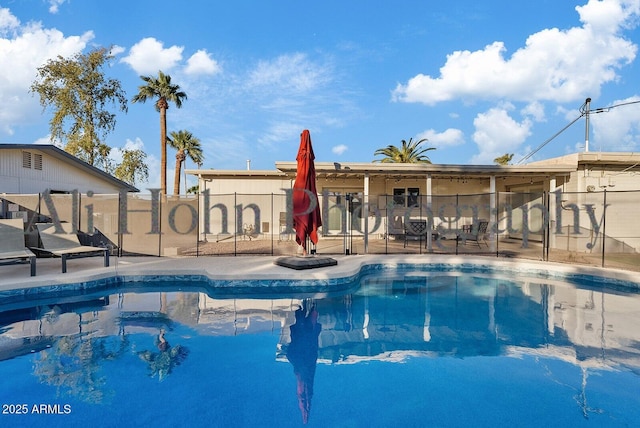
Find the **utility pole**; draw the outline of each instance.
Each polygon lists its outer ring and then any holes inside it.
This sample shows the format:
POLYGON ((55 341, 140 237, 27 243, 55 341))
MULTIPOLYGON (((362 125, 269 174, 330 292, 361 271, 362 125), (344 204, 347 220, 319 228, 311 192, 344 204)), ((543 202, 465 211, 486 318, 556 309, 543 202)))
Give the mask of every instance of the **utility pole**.
POLYGON ((591 98, 586 98, 585 105, 585 124, 586 122, 585 129, 585 152, 589 152, 589 128, 590 106, 591 98))

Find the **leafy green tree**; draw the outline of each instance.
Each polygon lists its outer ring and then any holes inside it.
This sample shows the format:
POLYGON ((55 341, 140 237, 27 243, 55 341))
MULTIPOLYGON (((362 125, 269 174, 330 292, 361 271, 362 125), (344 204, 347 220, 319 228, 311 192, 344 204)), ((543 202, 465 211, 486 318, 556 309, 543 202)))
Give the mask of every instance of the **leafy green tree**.
POLYGON ((381 159, 374 160, 374 162, 391 163, 426 163, 431 164, 430 158, 423 153, 436 149, 432 147, 426 148, 420 148, 421 144, 427 141, 427 139, 422 139, 415 142, 410 138, 409 141, 401 140, 403 146, 399 147, 392 145, 376 150, 373 156, 385 156, 381 159))
MULTIPOLYGON (((110 341, 108 337, 94 337, 81 332, 74 335, 58 337, 48 348, 38 353, 34 360, 33 371, 41 383, 53 386, 57 389, 57 393, 76 397, 87 403, 99 403, 108 402, 115 392, 107 380, 104 362, 116 360, 130 352, 131 346, 129 339, 126 335, 117 341, 110 341)), ((80 314, 82 324, 88 322, 80 314)))
POLYGON ((146 160, 146 153, 138 149, 125 149, 123 152, 123 161, 115 168, 114 173, 115 177, 134 186, 137 181, 146 181, 148 178, 148 168, 145 162, 146 160))
POLYGON ((494 159, 494 162, 498 165, 509 165, 514 155, 515 154, 510 154, 508 153, 494 159))
POLYGON ((177 150, 174 180, 174 195, 179 195, 180 183, 180 176, 182 164, 188 158, 197 164, 202 164, 204 157, 199 139, 193 136, 191 132, 184 130, 177 131, 179 132, 172 131, 170 135, 167 139, 167 143, 173 148, 177 150))
POLYGON ((110 104, 122 111, 127 113, 127 99, 119 81, 115 79, 107 79, 101 69, 113 59, 109 49, 97 48, 86 54, 79 53, 70 58, 56 57, 37 69, 37 76, 29 91, 40 96, 40 103, 44 110, 48 107, 52 108, 53 114, 50 124, 51 140, 63 142, 66 151, 94 166, 102 166, 108 173, 110 168, 108 156, 111 149, 104 141, 109 132, 114 130, 117 116, 106 107, 110 104))
POLYGON ((166 175, 167 161, 167 151, 166 147, 167 139, 166 112, 169 107, 169 103, 174 103, 177 108, 181 108, 183 100, 187 100, 187 94, 181 91, 179 85, 171 84, 171 77, 159 71, 158 77, 148 76, 139 76, 146 84, 139 86, 139 93, 132 98, 133 103, 140 102, 144 103, 149 99, 155 99, 155 108, 160 114, 160 133, 161 155, 161 193, 166 195, 167 185, 166 175))

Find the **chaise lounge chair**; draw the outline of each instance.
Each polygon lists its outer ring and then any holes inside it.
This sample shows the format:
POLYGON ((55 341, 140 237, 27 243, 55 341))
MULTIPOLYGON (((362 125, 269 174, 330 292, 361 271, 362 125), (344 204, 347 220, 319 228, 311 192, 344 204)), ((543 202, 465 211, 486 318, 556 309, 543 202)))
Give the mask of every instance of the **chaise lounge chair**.
POLYGON ((24 221, 21 219, 0 219, 0 262, 28 261, 30 264, 30 276, 36 276, 36 258, 35 254, 25 247, 24 221))
POLYGON ((101 252, 104 256, 104 266, 109 267, 109 249, 100 247, 84 246, 80 244, 77 234, 71 232, 71 224, 62 224, 65 233, 55 233, 56 229, 53 223, 39 223, 37 226, 42 244, 42 248, 31 248, 35 251, 49 254, 62 258, 62 273, 66 273, 67 269, 67 259, 73 257, 83 257, 95 255, 101 252))

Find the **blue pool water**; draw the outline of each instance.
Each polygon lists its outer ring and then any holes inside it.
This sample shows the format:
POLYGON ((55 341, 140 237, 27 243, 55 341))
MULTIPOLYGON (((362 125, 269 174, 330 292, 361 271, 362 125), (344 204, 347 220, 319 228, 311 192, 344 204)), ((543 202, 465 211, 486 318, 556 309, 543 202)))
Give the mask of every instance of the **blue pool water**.
POLYGON ((591 281, 582 285, 551 279, 501 279, 481 273, 433 272, 401 269, 371 273, 337 292, 278 293, 277 299, 247 294, 238 299, 219 294, 198 281, 169 283, 121 284, 75 294, 45 295, 42 299, 0 298, 0 404, 0 426, 64 427, 89 424, 108 427, 149 426, 280 427, 385 427, 580 426, 637 426, 640 420, 640 295, 633 291, 598 287, 591 281))

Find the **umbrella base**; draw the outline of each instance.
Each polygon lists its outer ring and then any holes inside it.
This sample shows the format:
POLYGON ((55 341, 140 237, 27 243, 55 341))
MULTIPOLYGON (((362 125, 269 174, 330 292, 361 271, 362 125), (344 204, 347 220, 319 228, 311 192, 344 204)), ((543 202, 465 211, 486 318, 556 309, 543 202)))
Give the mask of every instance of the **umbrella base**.
POLYGON ((286 256, 284 257, 280 257, 274 261, 274 264, 293 269, 300 270, 318 268, 337 265, 338 263, 335 259, 328 257, 310 256, 312 257, 298 257, 286 256))

